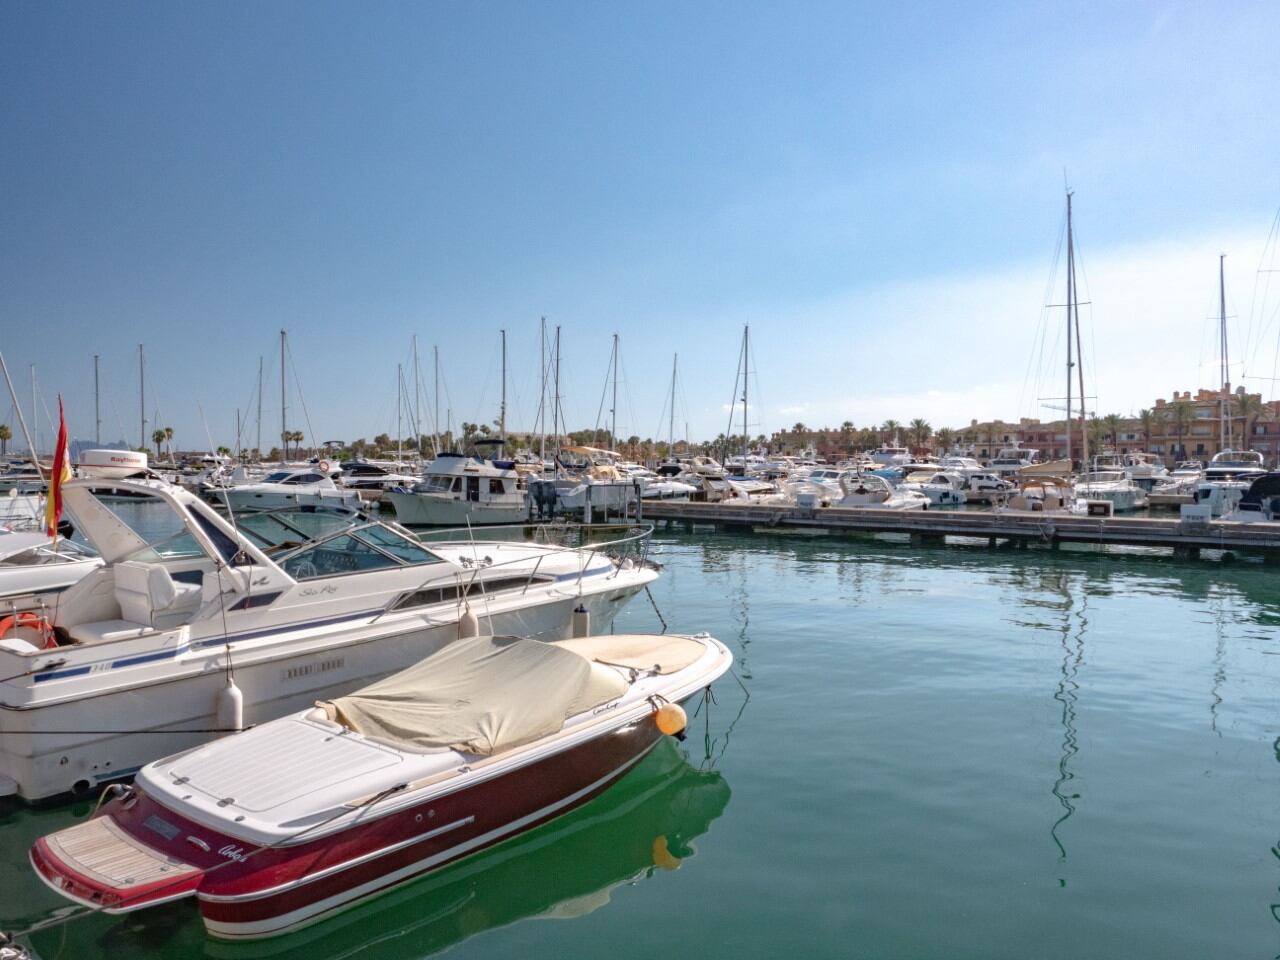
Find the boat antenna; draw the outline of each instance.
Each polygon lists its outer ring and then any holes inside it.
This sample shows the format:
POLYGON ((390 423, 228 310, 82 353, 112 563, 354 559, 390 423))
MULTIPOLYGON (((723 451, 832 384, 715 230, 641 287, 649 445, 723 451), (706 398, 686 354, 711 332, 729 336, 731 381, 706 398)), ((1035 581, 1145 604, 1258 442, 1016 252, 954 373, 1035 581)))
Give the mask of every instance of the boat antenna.
POLYGON ((281 422, 282 452, 282 463, 288 463, 288 438, 286 415, 286 374, 285 370, 286 360, 285 356, 286 344, 286 331, 281 328, 280 335, 281 369, 281 422))
POLYGON ((1227 328, 1226 317, 1224 267, 1225 253, 1219 256, 1220 342, 1221 387, 1220 392, 1220 438, 1221 449, 1226 450, 1229 445, 1229 419, 1227 410, 1228 396, 1230 391, 1229 376, 1227 328))

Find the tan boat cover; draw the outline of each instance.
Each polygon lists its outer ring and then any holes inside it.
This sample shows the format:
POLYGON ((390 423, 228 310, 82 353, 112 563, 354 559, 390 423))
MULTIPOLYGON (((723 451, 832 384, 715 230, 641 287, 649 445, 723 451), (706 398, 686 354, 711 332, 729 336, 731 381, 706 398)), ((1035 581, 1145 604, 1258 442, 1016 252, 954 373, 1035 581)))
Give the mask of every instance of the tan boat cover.
POLYGON ((581 654, 556 645, 521 638, 484 636, 459 639, 417 664, 346 697, 317 703, 333 720, 363 735, 385 739, 421 749, 446 748, 488 756, 558 731, 566 718, 622 696, 629 684, 617 669, 592 662, 581 654))

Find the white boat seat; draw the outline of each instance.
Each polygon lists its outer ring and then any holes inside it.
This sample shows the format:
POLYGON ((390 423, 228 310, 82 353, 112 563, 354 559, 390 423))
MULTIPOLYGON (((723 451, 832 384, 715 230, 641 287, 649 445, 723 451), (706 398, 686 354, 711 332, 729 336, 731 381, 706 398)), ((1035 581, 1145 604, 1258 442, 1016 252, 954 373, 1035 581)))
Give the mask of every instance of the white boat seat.
POLYGON ((114 564, 115 594, 125 620, 162 629, 177 625, 185 620, 198 609, 201 597, 201 586, 174 581, 165 567, 159 564, 150 564, 128 561, 114 564))
POLYGON ((75 625, 70 628, 71 639, 78 643, 95 643, 134 638, 154 632, 152 628, 138 623, 124 620, 106 620, 75 625))

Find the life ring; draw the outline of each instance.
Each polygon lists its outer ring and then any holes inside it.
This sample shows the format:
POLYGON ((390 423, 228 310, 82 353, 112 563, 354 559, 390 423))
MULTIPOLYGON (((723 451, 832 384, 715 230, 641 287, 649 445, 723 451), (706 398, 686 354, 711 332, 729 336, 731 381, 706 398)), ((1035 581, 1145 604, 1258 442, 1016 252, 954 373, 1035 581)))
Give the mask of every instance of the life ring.
POLYGON ((27 629, 37 631, 41 638, 39 649, 49 649, 57 646, 57 640, 52 626, 47 619, 32 611, 24 611, 14 615, 10 615, 0 619, 0 639, 5 637, 14 629, 27 629))
POLYGON ((331 463, 327 460, 320 460, 318 464, 320 471, 327 474, 331 471, 331 463))

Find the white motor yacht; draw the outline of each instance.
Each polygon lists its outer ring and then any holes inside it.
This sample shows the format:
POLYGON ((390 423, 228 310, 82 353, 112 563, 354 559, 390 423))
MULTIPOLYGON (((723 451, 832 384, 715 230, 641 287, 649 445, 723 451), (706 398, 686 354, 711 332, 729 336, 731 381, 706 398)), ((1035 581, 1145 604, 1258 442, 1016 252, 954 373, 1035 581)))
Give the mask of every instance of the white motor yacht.
POLYGON ((977 474, 989 473, 988 469, 973 457, 961 456, 944 456, 938 460, 938 469, 951 473, 957 473, 967 478, 977 474))
POLYGON ((1085 500, 1105 500, 1111 502, 1113 512, 1126 512, 1144 508, 1147 504, 1147 493, 1121 470, 1100 471, 1084 473, 1075 485, 1075 495, 1085 500))
POLYGON ((529 518, 528 492, 524 477, 511 462, 453 453, 442 452, 428 464, 423 479, 408 489, 392 488, 383 498, 394 507, 398 521, 405 524, 446 526, 485 525, 521 522, 529 518))
POLYGON ((1020 513, 1084 515, 1088 513, 1088 503, 1074 495, 1070 487, 1048 479, 1030 480, 1022 487, 994 508, 997 513, 1020 513))
POLYGON ((1259 452, 1224 449, 1213 457, 1204 471, 1203 479, 1195 486, 1194 495, 1196 504, 1209 504, 1213 516, 1217 517, 1231 513, 1249 489, 1254 480, 1266 474, 1262 456, 1259 452))
POLYGON ((843 508, 872 508, 902 510, 926 510, 930 502, 928 497, 913 490, 896 489, 883 477, 865 473, 861 475, 846 475, 841 478, 842 498, 831 505, 843 508))
POLYGON ((898 489, 914 491, 927 497, 933 506, 962 506, 967 500, 966 492, 967 481, 964 476, 946 471, 928 472, 909 474, 898 489))
POLYGON ((1280 522, 1280 472, 1272 472, 1256 478, 1232 510, 1221 516, 1224 521, 1249 523, 1262 522, 1280 522))
POLYGON ((57 646, 45 649, 20 634, 0 637, 0 792, 37 800, 128 775, 150 759, 199 744, 215 733, 260 722, 386 676, 476 628, 549 639, 569 637, 578 609, 605 631, 620 607, 658 575, 645 556, 648 532, 581 550, 529 543, 461 540, 424 544, 402 528, 350 511, 310 507, 224 519, 209 505, 179 487, 123 481, 79 480, 66 484, 63 498, 79 529, 106 562, 60 593, 34 594, 8 601, 13 615, 36 614, 40 636, 53 631, 57 646), (128 515, 145 515, 150 536, 138 532, 97 495, 124 483, 137 494, 128 515))
POLYGON ((989 470, 1003 477, 1012 474, 1016 474, 1025 468, 1035 464, 1039 458, 1039 450, 1024 448, 1017 444, 1000 449, 990 460, 988 466, 989 470))
POLYGON ((272 510, 302 505, 355 507, 359 505, 359 494, 354 490, 339 488, 322 465, 306 465, 299 467, 289 467, 270 473, 260 481, 240 484, 209 492, 209 498, 233 511, 272 510))

